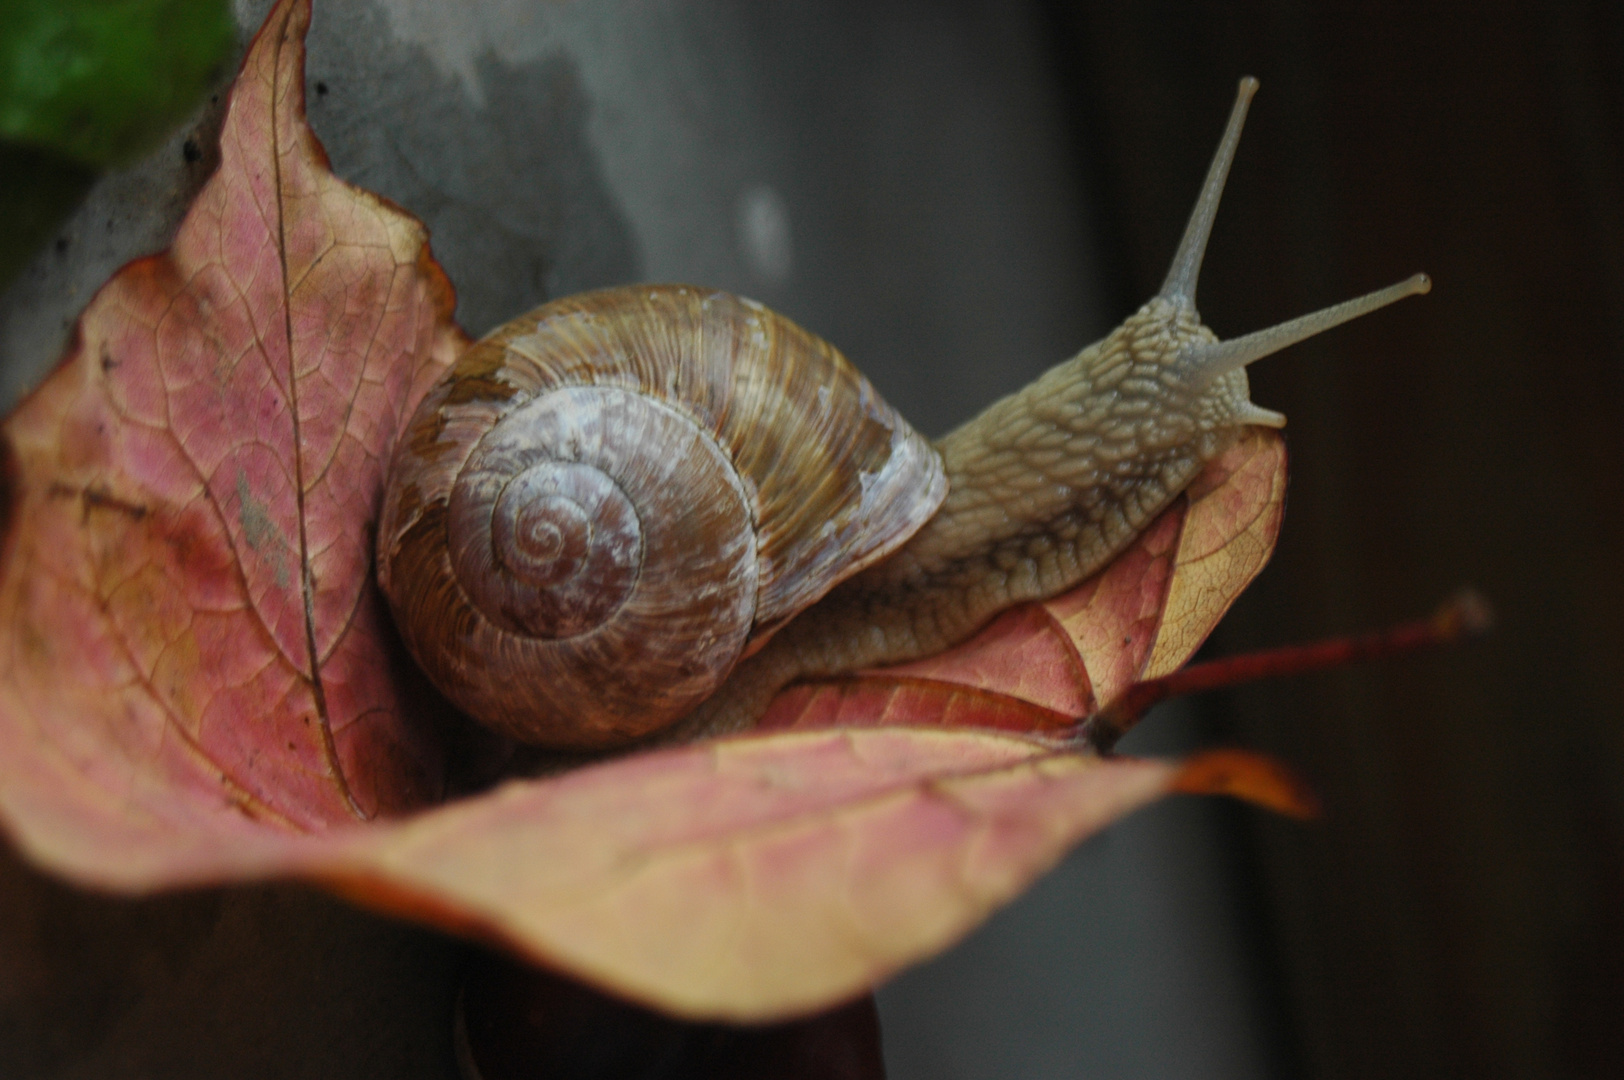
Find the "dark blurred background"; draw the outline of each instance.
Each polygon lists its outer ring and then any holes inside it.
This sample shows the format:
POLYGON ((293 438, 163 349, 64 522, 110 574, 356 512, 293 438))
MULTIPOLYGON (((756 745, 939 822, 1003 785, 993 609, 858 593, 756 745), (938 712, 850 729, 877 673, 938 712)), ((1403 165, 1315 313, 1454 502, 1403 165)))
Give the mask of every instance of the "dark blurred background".
POLYGON ((1154 287, 1219 101, 1238 70, 1257 74, 1264 88, 1220 215, 1200 291, 1201 310, 1221 334, 1253 328, 1420 268, 1434 275, 1435 291, 1254 369, 1254 398, 1287 413, 1294 482, 1276 559, 1219 632, 1218 645, 1232 650, 1394 621, 1466 581, 1483 589, 1500 609, 1501 627, 1489 641, 1436 656, 1240 691, 1210 703, 1215 733, 1277 754, 1307 772, 1327 802, 1326 821, 1307 831, 1247 814, 1242 837, 1255 872, 1303 1073, 1318 1077, 1595 1077, 1624 1075, 1624 583, 1618 564, 1624 518, 1624 9, 1617 5, 1314 4, 1286 2, 1058 6, 1050 12, 1081 145, 1094 148, 1102 240, 1131 297, 1154 287))
MULTIPOLYGON (((957 949, 879 993, 892 1077, 1604 1077, 1624 1075, 1624 750, 1620 534, 1624 521, 1624 9, 1614 5, 1216 3, 906 2, 827 3, 318 0, 310 54, 310 115, 341 176, 384 193, 427 221, 474 333, 551 296, 628 279, 690 280, 752 294, 837 343, 923 431, 936 435, 1110 328, 1159 286, 1242 73, 1262 80, 1200 280, 1199 309, 1220 335, 1244 333, 1425 269, 1435 291, 1257 365, 1253 399, 1287 414, 1293 481, 1278 555, 1208 646, 1217 654, 1373 627, 1420 613, 1465 582, 1495 602, 1501 623, 1492 638, 1443 653, 1219 694, 1151 720, 1134 736, 1142 753, 1220 742, 1268 750, 1303 771, 1325 799, 1326 819, 1307 828, 1216 800, 1172 800, 1089 842, 1035 891, 957 949)), ((291 887, 222 889, 137 901, 82 895, 0 854, 0 1076, 449 1076, 449 1007, 465 950, 291 887)), ((217 100, 138 165, 105 173, 0 299, 0 383, 8 402, 41 377, 89 293, 123 261, 162 245, 211 164, 217 100)), ((248 0, 238 17, 251 30, 267 5, 248 0)))

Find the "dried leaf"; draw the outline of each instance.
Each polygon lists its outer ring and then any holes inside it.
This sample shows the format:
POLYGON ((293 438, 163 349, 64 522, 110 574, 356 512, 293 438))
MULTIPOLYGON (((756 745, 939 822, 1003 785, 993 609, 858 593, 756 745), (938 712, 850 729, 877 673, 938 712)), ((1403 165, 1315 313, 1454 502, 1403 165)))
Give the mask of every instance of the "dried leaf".
MULTIPOLYGON (((751 736, 623 759, 542 783, 519 783, 406 822, 353 831, 325 869, 319 859, 311 870, 365 903, 418 916, 454 909, 470 930, 624 995, 691 1017, 757 1021, 801 1014, 838 1002, 954 942, 1047 870, 1080 839, 1175 787, 1202 791, 1206 776, 1187 777, 1177 764, 1060 752, 1028 739, 986 732, 883 728, 751 736)), ((1232 785, 1247 770, 1236 757, 1221 780, 1232 785)))
MULTIPOLYGON (((767 734, 636 756, 441 806, 443 735, 417 707, 426 696, 396 646, 371 578, 369 557, 384 465, 407 412, 463 342, 450 317, 451 292, 413 218, 333 177, 302 115, 302 64, 310 0, 281 0, 250 48, 222 132, 222 162, 166 253, 128 265, 90 303, 64 365, 5 423, 6 534, 0 560, 0 822, 37 863, 94 886, 137 892, 189 884, 288 877, 317 881, 363 902, 486 939, 637 1000, 684 1015, 764 1021, 827 1008, 961 936, 1093 830, 1166 791, 1224 789, 1289 803, 1267 771, 1240 760, 1204 771, 1062 751, 1029 736, 925 727, 767 734)), ((1069 598, 1005 616, 964 656, 892 683, 883 704, 847 700, 845 720, 1054 727, 1194 647, 1273 543, 1283 463, 1277 443, 1252 438, 1113 566, 1069 598)))
MULTIPOLYGON (((148 821, 161 842, 169 828, 240 827, 243 816, 302 830, 432 803, 442 792, 439 735, 414 710, 371 573, 370 534, 386 461, 405 412, 459 348, 449 284, 429 256, 423 226, 382 200, 336 180, 303 118, 303 48, 309 4, 280 4, 248 52, 221 136, 221 166, 194 203, 168 252, 130 264, 105 285, 82 315, 63 365, 7 421, 9 515, 0 589, 0 803, 12 821, 77 818, 81 858, 126 856, 98 841, 99 817, 148 821)), ((38 829, 16 824, 32 848, 48 845, 38 829)))

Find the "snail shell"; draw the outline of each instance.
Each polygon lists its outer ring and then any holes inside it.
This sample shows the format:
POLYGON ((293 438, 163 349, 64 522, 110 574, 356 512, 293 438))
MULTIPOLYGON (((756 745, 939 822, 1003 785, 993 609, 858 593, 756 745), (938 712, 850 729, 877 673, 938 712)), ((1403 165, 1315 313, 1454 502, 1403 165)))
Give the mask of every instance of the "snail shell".
POLYGON ((740 659, 761 646, 776 629, 843 579, 886 556, 931 517, 947 492, 940 458, 831 345, 752 301, 696 288, 635 286, 569 297, 512 321, 469 349, 420 405, 397 449, 380 524, 378 576, 408 647, 429 676, 460 708, 521 741, 584 749, 618 746, 664 728, 710 694, 740 659))

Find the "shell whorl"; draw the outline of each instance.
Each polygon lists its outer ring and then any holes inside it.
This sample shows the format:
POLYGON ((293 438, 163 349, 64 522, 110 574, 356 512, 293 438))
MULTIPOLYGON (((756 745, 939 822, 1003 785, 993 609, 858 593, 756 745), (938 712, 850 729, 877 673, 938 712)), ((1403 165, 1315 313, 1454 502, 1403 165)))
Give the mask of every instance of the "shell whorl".
POLYGON ((640 286, 570 297, 514 320, 468 350, 419 407, 397 448, 379 531, 379 577, 409 648, 437 686, 465 711, 518 739, 564 747, 596 748, 623 744, 658 730, 685 714, 779 626, 846 577, 890 553, 933 514, 947 488, 938 456, 831 346, 763 307, 730 295, 689 288, 640 286))

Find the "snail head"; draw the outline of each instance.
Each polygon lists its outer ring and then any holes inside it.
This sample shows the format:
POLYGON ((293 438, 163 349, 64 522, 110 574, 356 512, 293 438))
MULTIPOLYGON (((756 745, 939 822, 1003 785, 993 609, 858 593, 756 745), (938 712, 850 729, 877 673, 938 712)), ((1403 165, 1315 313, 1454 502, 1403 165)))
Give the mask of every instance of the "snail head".
POLYGON ((1164 283, 1158 293, 1116 331, 1134 369, 1156 371, 1162 395, 1183 396, 1194 413, 1208 414, 1203 419, 1234 425, 1284 426, 1285 416, 1250 402, 1243 373, 1246 365, 1337 325, 1373 311, 1404 297, 1430 292, 1431 283, 1426 274, 1417 274, 1387 287, 1256 332, 1224 341, 1202 323, 1195 306, 1196 286, 1207 243, 1257 80, 1243 77, 1225 131, 1164 283))

